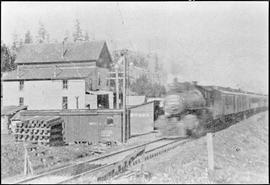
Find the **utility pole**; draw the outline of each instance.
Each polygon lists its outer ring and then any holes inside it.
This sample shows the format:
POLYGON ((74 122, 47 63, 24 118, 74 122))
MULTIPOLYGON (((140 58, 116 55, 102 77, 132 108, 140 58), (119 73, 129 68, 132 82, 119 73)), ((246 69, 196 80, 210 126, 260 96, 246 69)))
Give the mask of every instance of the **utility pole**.
POLYGON ((126 61, 125 52, 123 55, 124 72, 123 87, 123 141, 125 144, 126 140, 126 130, 127 126, 126 115, 126 61))
POLYGON ((118 71, 119 68, 117 64, 115 68, 116 72, 116 108, 119 109, 119 78, 118 74, 119 70, 118 71))
POLYGON ((24 175, 27 176, 28 174, 33 175, 33 170, 31 162, 30 162, 28 153, 26 144, 27 143, 23 142, 24 150, 24 155, 25 153, 24 160, 24 175))

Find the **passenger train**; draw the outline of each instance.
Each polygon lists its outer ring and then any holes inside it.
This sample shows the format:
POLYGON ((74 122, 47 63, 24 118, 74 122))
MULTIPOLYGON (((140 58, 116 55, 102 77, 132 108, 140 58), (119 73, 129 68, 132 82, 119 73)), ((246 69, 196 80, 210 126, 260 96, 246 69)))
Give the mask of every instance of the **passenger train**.
POLYGON ((202 135, 206 129, 214 125, 217 120, 223 123, 233 121, 238 121, 257 113, 268 109, 268 96, 249 92, 246 92, 236 89, 214 86, 203 86, 187 82, 183 83, 175 82, 170 88, 164 100, 164 108, 166 124, 159 129, 164 137, 183 137, 192 136, 197 137, 202 135))

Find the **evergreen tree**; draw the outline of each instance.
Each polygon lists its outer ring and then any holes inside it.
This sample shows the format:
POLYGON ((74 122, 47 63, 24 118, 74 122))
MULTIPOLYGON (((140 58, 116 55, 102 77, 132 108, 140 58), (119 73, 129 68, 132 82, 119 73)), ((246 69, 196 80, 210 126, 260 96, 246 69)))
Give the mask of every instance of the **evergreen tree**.
POLYGON ((84 41, 89 41, 89 36, 87 31, 86 30, 84 37, 84 41))
POLYGON ((70 39, 70 33, 67 29, 64 34, 64 38, 68 38, 65 40, 69 41, 70 39))
POLYGON ((11 48, 13 51, 16 51, 19 45, 18 37, 17 33, 14 33, 13 36, 13 40, 11 48))
POLYGON ((29 30, 25 33, 25 37, 24 42, 26 44, 32 43, 33 42, 31 34, 29 30))
POLYGON ((19 47, 18 48, 22 47, 24 43, 22 37, 19 42, 19 47))
POLYGON ((73 38, 74 42, 81 41, 83 40, 82 30, 80 26, 80 23, 78 19, 76 19, 75 24, 75 30, 73 34, 73 38))
POLYGON ((165 95, 166 91, 165 87, 156 83, 151 83, 151 82, 147 77, 146 75, 143 75, 136 79, 136 81, 132 83, 130 87, 131 91, 135 92, 138 95, 146 95, 148 97, 162 97, 160 96, 165 95))
POLYGON ((16 67, 14 62, 15 60, 15 54, 12 54, 12 52, 10 50, 5 44, 1 43, 1 72, 10 71, 15 69, 16 67))
POLYGON ((49 43, 50 41, 50 36, 48 32, 46 32, 46 42, 49 43))
POLYGON ((155 72, 158 72, 160 68, 160 65, 159 64, 157 55, 155 55, 155 72))
POLYGON ((39 28, 37 37, 37 41, 38 43, 42 43, 49 42, 49 35, 43 24, 40 22, 39 24, 39 28))

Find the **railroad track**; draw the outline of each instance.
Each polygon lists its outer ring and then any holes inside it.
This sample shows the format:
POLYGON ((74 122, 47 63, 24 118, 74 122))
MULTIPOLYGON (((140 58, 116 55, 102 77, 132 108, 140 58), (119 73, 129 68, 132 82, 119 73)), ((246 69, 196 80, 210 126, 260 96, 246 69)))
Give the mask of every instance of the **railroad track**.
MULTIPOLYGON (((139 157, 132 161, 129 167, 135 166, 143 162, 151 159, 169 151, 190 141, 194 139, 186 139, 180 138, 172 140, 162 138, 155 140, 149 142, 131 147, 118 151, 113 152, 109 154, 103 155, 96 158, 85 160, 81 160, 70 165, 58 168, 48 172, 35 176, 15 182, 14 184, 24 184, 22 183, 31 184, 36 184, 41 182, 50 184, 51 183, 55 184, 74 183, 78 183, 78 180, 85 181, 89 181, 89 177, 99 177, 97 173, 101 173, 106 170, 111 168, 115 171, 108 171, 111 173, 107 176, 111 176, 124 171, 121 171, 121 165, 119 170, 114 169, 118 165, 119 168, 119 161, 121 161, 121 155, 123 159, 123 157, 130 154, 131 152, 143 147, 146 147, 143 157, 139 157)), ((236 122, 231 122, 226 125, 219 123, 212 128, 207 129, 207 131, 212 132, 216 132, 234 124, 236 122)), ((106 177, 102 177, 98 180, 106 180, 106 177)))
MULTIPOLYGON (((172 143, 176 141, 169 140, 163 139, 165 138, 161 138, 149 142, 134 146, 117 151, 91 159, 78 161, 73 164, 55 169, 44 173, 15 182, 14 184, 34 184, 42 182, 43 183, 65 183, 91 173, 100 171, 100 170, 108 168, 108 167, 116 164, 115 160, 116 161, 120 161, 121 157, 128 155, 137 149, 148 146, 147 147, 150 151, 156 148, 168 146, 170 144, 174 144, 172 143)), ((140 162, 134 161, 134 164, 140 162)))
MULTIPOLYGON (((92 180, 94 182, 105 180, 121 174, 122 173, 127 171, 127 168, 133 167, 158 156, 171 150, 175 149, 175 148, 184 144, 192 140, 193 139, 185 139, 181 138, 183 139, 166 140, 169 142, 161 144, 157 146, 153 146, 145 150, 143 155, 133 160, 125 169, 123 165, 125 161, 116 161, 109 163, 107 163, 97 168, 81 173, 58 182, 57 184, 61 184, 78 183, 78 182, 83 183, 88 183, 92 180), (105 169, 105 174, 104 172, 105 169)), ((133 172, 127 172, 130 176, 133 172)), ((130 162, 129 160, 128 163, 130 162)))

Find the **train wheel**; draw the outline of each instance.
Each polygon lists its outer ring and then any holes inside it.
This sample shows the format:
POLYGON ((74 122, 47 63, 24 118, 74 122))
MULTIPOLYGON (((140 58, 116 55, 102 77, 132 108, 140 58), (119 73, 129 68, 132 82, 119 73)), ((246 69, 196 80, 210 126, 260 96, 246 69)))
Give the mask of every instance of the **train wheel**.
POLYGON ((197 116, 195 115, 190 114, 183 117, 182 121, 184 124, 184 128, 186 131, 188 136, 196 137, 197 133, 202 131, 198 130, 198 129, 200 126, 200 122, 197 116))

